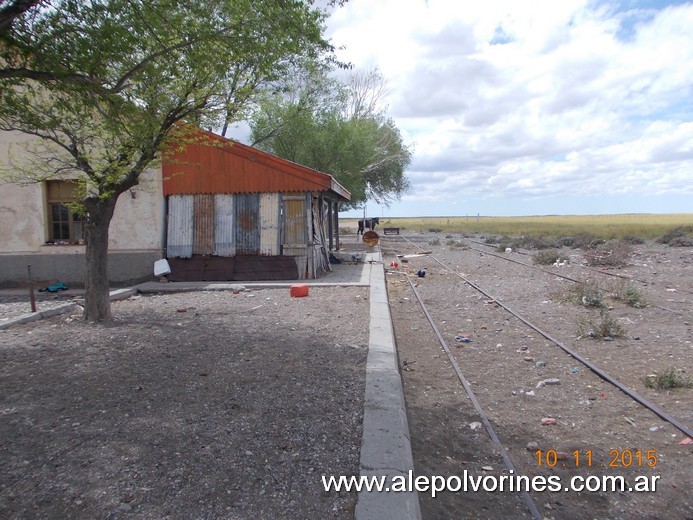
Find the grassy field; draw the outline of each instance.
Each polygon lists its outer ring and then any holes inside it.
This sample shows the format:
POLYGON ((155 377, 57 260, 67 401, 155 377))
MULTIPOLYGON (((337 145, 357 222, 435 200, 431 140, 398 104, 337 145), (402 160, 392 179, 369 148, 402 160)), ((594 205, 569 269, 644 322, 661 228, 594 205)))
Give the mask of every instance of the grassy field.
MULTIPOLYGON (((579 233, 587 233, 606 239, 617 239, 625 237, 637 237, 645 239, 656 239, 677 228, 685 228, 689 234, 693 234, 693 213, 686 214, 630 214, 608 215, 570 216, 483 217, 454 217, 380 218, 380 227, 398 227, 403 230, 418 231, 430 231, 444 233, 481 233, 505 236, 539 236, 560 237, 573 236, 579 233)), ((340 219, 340 227, 357 229, 357 219, 340 219)))

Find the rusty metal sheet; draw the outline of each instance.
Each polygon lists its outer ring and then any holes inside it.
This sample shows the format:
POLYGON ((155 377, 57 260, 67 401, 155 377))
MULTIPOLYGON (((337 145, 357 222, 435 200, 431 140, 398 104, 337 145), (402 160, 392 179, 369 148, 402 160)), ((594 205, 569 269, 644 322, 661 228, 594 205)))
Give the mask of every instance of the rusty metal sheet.
POLYGON ((264 193, 260 195, 260 255, 278 256, 280 253, 280 193, 264 193))
POLYGON ((168 200, 167 239, 167 257, 172 257, 189 258, 192 256, 193 244, 193 215, 194 203, 192 195, 171 195, 168 200))
POLYGON ((236 254, 235 242, 234 219, 234 195, 218 194, 215 197, 215 209, 214 240, 215 254, 219 256, 231 257, 236 254))
POLYGON ((208 194, 197 194, 193 196, 194 200, 194 211, 193 250, 193 254, 198 255, 211 255, 214 251, 214 195, 208 194))
POLYGON ((164 195, 210 193, 269 193, 318 191, 330 193, 341 200, 350 200, 350 193, 329 175, 280 158, 243 144, 200 130, 196 130, 196 142, 182 147, 176 146, 165 151, 162 167, 164 195))
POLYGON ((259 204, 260 199, 259 194, 236 194, 234 204, 235 228, 236 254, 259 254, 260 248, 259 204))

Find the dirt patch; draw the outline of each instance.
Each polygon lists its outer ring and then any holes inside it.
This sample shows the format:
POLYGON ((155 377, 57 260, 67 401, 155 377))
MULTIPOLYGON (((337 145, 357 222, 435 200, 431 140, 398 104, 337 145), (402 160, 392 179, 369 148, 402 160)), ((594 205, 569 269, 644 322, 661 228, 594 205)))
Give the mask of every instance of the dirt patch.
POLYGON ((116 322, 106 327, 86 324, 75 316, 65 315, 0 331, 0 518, 352 518, 357 495, 324 493, 320 475, 358 475, 368 334, 362 320, 369 308, 367 288, 311 288, 308 298, 290 298, 288 289, 270 289, 247 292, 206 292, 136 297, 112 304, 116 322))
MULTIPOLYGON (((496 304, 500 301, 691 428, 693 421, 693 389, 653 390, 644 385, 645 376, 674 367, 685 377, 693 375, 692 352, 693 250, 650 243, 636 246, 627 267, 607 270, 586 269, 578 251, 563 248, 572 261, 566 265, 545 267, 551 272, 598 284, 602 288, 603 308, 588 307, 565 297, 577 283, 495 257, 495 249, 464 241, 462 236, 446 237, 424 233, 410 238, 492 296, 479 293, 457 275, 426 256, 413 258, 397 270, 409 273, 441 333, 521 476, 560 476, 563 489, 573 477, 623 476, 628 487, 633 487, 640 477, 656 478, 656 492, 536 492, 530 494, 544 517, 559 519, 587 518, 692 519, 691 445, 680 445, 685 435, 606 382, 496 304), (598 319, 604 310, 625 329, 622 337, 595 338, 580 336, 578 322, 598 319), (648 304, 638 309, 611 297, 613 284, 624 282, 619 276, 629 276, 648 304), (415 275, 424 266, 428 272, 423 279, 415 275), (542 425, 542 419, 556 419, 554 424, 542 425)), ((404 275, 395 273, 386 276, 404 384, 416 471, 420 475, 459 476, 508 475, 498 450, 488 436, 423 313, 404 275)), ((530 518, 518 492, 443 493, 434 498, 428 493, 419 493, 424 518, 530 518)), ((394 253, 409 254, 417 252, 409 243, 384 238, 385 266, 396 259, 394 253)), ((506 254, 516 261, 532 264, 531 256, 515 252, 506 254)))

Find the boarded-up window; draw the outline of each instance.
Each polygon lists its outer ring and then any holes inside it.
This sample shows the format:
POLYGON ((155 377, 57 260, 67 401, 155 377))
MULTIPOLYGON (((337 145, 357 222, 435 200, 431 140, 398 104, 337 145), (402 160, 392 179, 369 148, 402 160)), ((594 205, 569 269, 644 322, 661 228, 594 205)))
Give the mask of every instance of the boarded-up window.
POLYGON ((73 181, 46 181, 46 190, 48 238, 48 243, 79 243, 83 238, 83 217, 74 211, 73 203, 78 202, 77 189, 77 183, 73 181))
POLYGON ((282 197, 282 207, 281 222, 282 230, 281 234, 282 238, 282 254, 286 256, 290 256, 294 257, 298 268, 299 278, 307 277, 310 270, 308 263, 309 256, 308 243, 308 211, 310 211, 310 206, 308 202, 310 195, 297 193, 295 194, 284 194, 282 197))

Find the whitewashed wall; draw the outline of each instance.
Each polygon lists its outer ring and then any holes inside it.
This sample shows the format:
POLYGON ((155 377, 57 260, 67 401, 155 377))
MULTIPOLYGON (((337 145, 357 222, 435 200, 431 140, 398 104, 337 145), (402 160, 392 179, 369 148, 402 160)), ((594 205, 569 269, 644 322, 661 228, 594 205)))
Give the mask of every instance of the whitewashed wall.
MULTIPOLYGON (((43 185, 39 183, 21 186, 0 179, 0 253, 38 253, 55 254, 68 253, 73 254, 84 246, 47 246, 47 210, 43 185)), ((133 250, 161 250, 164 230, 164 203, 162 193, 161 167, 144 172, 138 186, 120 196, 110 228, 109 237, 109 249, 118 251, 133 250)), ((9 157, 11 153, 15 162, 22 159, 23 149, 21 143, 28 140, 19 134, 7 132, 0 132, 0 160, 4 169, 10 166, 9 157)))

